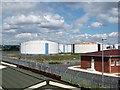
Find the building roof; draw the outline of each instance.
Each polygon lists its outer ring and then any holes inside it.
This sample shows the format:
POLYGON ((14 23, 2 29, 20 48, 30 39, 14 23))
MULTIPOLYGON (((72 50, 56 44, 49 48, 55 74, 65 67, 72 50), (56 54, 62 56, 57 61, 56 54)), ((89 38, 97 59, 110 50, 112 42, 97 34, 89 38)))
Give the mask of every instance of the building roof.
POLYGON ((74 44, 99 44, 96 42, 77 42, 74 44))
POLYGON ((52 79, 48 77, 42 76, 44 75, 37 74, 27 70, 25 70, 18 68, 10 66, 5 66, 0 64, 0 71, 2 71, 2 77, 0 77, 0 81, 1 79, 0 83, 2 83, 2 85, 0 85, 0 90, 1 90, 1 87, 4 90, 4 89, 7 90, 17 90, 15 89, 19 90, 23 89, 26 90, 30 90, 32 89, 39 90, 43 89, 42 90, 46 89, 57 90, 68 90, 70 89, 65 89, 65 87, 63 87, 63 86, 67 86, 68 88, 70 87, 74 88, 73 87, 76 89, 78 87, 75 87, 68 83, 52 79), (59 85, 64 85, 62 86, 62 87, 59 85))
MULTIPOLYGON (((113 50, 104 50, 104 57, 120 57, 120 50, 116 49, 111 49, 113 50)), ((83 54, 82 56, 97 56, 102 57, 102 51, 97 51, 99 52, 92 52, 83 54)))
POLYGON ((20 44, 25 43, 29 43, 42 42, 51 42, 58 43, 58 42, 50 40, 40 39, 36 39, 38 40, 31 40, 23 42, 20 44))

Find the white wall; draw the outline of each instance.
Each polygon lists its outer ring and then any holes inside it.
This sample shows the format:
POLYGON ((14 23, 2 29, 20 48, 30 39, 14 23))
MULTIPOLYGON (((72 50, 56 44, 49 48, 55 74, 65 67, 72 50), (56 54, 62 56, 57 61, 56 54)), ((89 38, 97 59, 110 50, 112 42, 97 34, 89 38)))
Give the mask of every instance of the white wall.
POLYGON ((71 53, 72 51, 72 45, 70 45, 72 44, 68 45, 68 53, 71 53))
POLYGON ((85 53, 98 51, 98 44, 75 44, 75 53, 85 53))
POLYGON ((63 44, 59 44, 58 47, 59 45, 59 53, 63 53, 64 52, 63 49, 63 44))
POLYGON ((115 44, 116 49, 119 49, 120 45, 120 44, 115 44))
POLYGON ((47 42, 49 45, 49 53, 52 54, 57 54, 58 52, 58 43, 52 42, 47 42))
POLYGON ((20 46, 20 51, 21 53, 25 53, 25 48, 24 44, 26 43, 21 43, 20 46))
MULTIPOLYGON (((75 53, 83 53, 94 52, 98 51, 98 44, 75 44, 75 53)), ((107 45, 105 44, 103 44, 103 50, 107 50, 107 47, 106 49, 107 45)), ((100 51, 102 51, 102 44, 100 44, 100 51)))
POLYGON ((68 44, 59 44, 59 53, 71 53, 72 47, 72 45, 68 44))
MULTIPOLYGON (((48 41, 42 40, 38 40, 36 41, 30 41, 22 43, 21 44, 21 53, 24 54, 45 54, 45 43, 48 43, 48 54, 52 54, 63 53, 71 53, 73 51, 72 48, 73 48, 71 44, 59 44, 55 42, 48 41)), ((74 52, 77 53, 85 53, 98 51, 98 45, 97 43, 95 44, 75 44, 74 50, 75 49, 74 52)), ((107 50, 107 45, 104 44, 103 47, 104 50, 107 50)), ((100 44, 100 50, 102 50, 102 44, 100 44)))
POLYGON ((27 54, 45 54, 45 47, 44 43, 43 43, 39 41, 31 41, 27 46, 28 49, 26 51, 29 53, 27 54), (28 48, 28 47, 29 47, 30 48, 28 48))
POLYGON ((21 44, 21 53, 24 54, 45 54, 45 43, 48 43, 48 54, 57 54, 58 52, 58 43, 53 42, 49 41, 45 41, 41 40, 43 41, 37 40, 39 41, 30 41, 22 43, 21 44))

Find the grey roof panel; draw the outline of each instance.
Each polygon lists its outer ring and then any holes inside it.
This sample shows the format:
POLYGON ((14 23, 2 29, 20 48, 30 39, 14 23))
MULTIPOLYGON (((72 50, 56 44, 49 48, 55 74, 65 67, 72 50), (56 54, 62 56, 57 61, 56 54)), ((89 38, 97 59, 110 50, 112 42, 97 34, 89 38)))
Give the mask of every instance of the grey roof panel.
POLYGON ((16 70, 12 68, 6 68, 2 70, 2 87, 5 88, 16 88, 20 89, 28 87, 34 84, 41 83, 39 82, 45 81, 43 79, 39 79, 28 75, 16 70))

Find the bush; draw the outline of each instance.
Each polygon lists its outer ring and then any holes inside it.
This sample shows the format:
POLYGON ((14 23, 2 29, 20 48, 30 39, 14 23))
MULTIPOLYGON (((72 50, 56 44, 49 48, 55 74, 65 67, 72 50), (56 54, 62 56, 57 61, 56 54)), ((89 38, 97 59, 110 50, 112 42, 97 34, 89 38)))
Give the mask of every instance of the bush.
POLYGON ((49 64, 63 64, 60 62, 49 62, 49 64))

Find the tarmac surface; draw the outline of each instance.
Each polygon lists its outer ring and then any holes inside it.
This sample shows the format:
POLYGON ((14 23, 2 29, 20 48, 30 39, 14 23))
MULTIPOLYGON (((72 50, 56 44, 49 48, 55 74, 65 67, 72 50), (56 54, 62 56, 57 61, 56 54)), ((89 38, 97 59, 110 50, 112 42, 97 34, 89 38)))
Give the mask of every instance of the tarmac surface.
POLYGON ((0 79, 2 82, 1 89, 6 90, 34 90, 32 89, 37 90, 49 90, 47 89, 52 90, 71 90, 71 88, 74 88, 74 90, 80 90, 80 87, 79 89, 76 87, 72 86, 67 83, 59 81, 46 77, 42 75, 37 74, 30 71, 25 70, 10 66, 4 65, 0 65, 0 71, 2 71, 2 77, 0 79), (69 88, 66 88, 67 87, 69 88))

